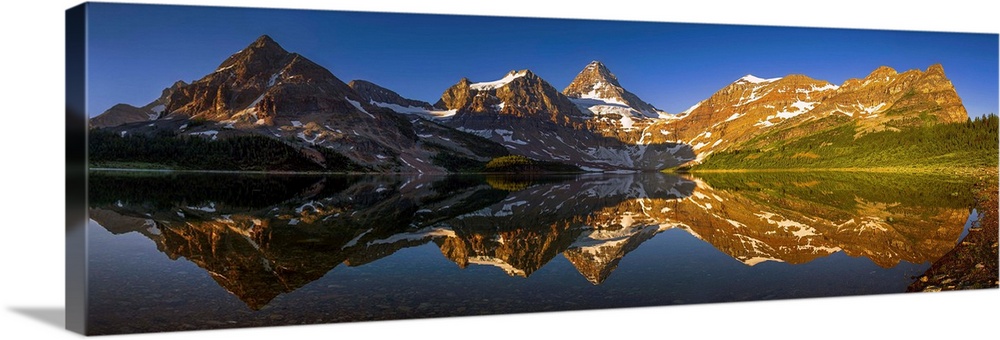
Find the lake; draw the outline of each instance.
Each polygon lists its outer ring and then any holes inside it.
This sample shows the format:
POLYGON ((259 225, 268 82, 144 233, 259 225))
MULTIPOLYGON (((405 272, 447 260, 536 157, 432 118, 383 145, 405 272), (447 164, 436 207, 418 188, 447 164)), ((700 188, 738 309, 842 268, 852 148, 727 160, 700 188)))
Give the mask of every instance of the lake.
POLYGON ((976 218, 970 181, 939 176, 861 173, 717 173, 682 176, 663 174, 532 176, 476 175, 427 176, 357 175, 336 176, 190 173, 178 174, 91 172, 89 185, 88 266, 88 315, 92 333, 105 334, 607 308, 893 293, 902 292, 936 260, 953 248, 976 218))

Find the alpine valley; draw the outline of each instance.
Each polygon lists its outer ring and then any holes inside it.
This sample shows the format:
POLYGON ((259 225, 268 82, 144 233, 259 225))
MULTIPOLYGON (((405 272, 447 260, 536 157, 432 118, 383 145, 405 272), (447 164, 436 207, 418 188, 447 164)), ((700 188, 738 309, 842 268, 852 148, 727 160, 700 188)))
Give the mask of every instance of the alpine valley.
POLYGON ((145 168, 325 172, 430 173, 479 172, 617 172, 654 171, 682 167, 713 166, 711 155, 720 155, 717 163, 755 167, 754 159, 790 167, 845 157, 844 146, 866 138, 905 135, 937 126, 971 124, 964 105, 939 64, 900 73, 883 65, 861 79, 850 79, 839 85, 797 74, 767 80, 747 74, 681 113, 665 113, 624 88, 607 66, 598 61, 590 62, 562 92, 530 70, 513 70, 494 81, 476 82, 463 78, 445 90, 436 103, 404 98, 394 91, 364 80, 342 81, 325 68, 296 53, 290 53, 266 35, 223 61, 214 72, 190 83, 179 81, 164 89, 160 97, 141 107, 121 103, 90 119, 90 163, 95 168, 145 168))

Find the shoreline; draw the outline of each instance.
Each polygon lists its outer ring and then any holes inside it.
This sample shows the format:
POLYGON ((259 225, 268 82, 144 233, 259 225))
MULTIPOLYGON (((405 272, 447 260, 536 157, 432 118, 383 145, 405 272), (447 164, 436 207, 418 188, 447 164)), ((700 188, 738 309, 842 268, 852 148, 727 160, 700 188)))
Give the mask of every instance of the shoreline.
POLYGON ((506 175, 593 175, 597 174, 610 175, 653 173, 661 173, 677 175, 696 175, 700 173, 795 173, 828 172, 888 173, 897 174, 950 174, 966 176, 974 176, 978 174, 989 173, 990 167, 931 168, 906 168, 886 167, 864 168, 784 168, 758 169, 713 169, 678 171, 669 169, 657 171, 638 171, 566 172, 545 172, 529 173, 507 172, 433 172, 332 172, 310 171, 281 171, 259 170, 208 170, 174 169, 126 168, 88 167, 86 172, 137 172, 160 173, 197 173, 230 174, 299 175, 489 175, 493 174, 506 175))
POLYGON ((426 175, 437 176, 460 175, 521 175, 525 176, 540 175, 579 175, 602 174, 622 174, 611 172, 527 172, 523 173, 515 172, 326 172, 304 171, 280 171, 258 170, 202 170, 180 169, 159 169, 107 168, 96 167, 87 169, 87 173, 94 172, 135 172, 158 173, 168 174, 169 173, 195 173, 218 174, 249 174, 272 175, 426 175))
MULTIPOLYGON (((275 171, 253 170, 201 170, 179 169, 148 169, 116 168, 88 168, 86 172, 107 172, 130 173, 157 173, 161 174, 182 173, 196 174, 200 173, 205 174, 245 174, 268 175, 368 175, 376 173, 354 172, 317 172, 295 171, 275 171)), ((396 174, 415 174, 413 173, 393 173, 396 174)))
POLYGON ((682 172, 691 174, 704 173, 763 173, 774 172, 779 173, 783 172, 796 173, 821 172, 854 172, 877 173, 893 173, 916 174, 945 174, 949 173, 963 175, 974 175, 990 168, 985 166, 983 167, 957 167, 953 168, 945 167, 919 167, 915 168, 903 167, 877 167, 865 168, 857 167, 835 168, 780 168, 758 169, 695 169, 682 172))
POLYGON ((936 292, 940 291, 996 288, 1000 287, 1000 263, 1000 251, 998 241, 1000 237, 1000 221, 998 221, 998 199, 1000 195, 998 191, 998 168, 984 168, 973 175, 978 177, 973 194, 976 198, 976 209, 982 214, 970 229, 969 234, 962 238, 954 248, 937 260, 921 275, 914 277, 915 281, 907 287, 906 292, 936 292))

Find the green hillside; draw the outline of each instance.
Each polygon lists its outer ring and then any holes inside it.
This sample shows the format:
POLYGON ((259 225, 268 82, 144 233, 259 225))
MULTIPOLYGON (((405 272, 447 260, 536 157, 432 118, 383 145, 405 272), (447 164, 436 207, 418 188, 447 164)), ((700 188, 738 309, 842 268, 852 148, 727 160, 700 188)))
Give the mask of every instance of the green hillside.
MULTIPOLYGON (((865 134, 858 137, 855 125, 842 125, 796 139, 773 142, 761 148, 728 150, 712 154, 702 164, 694 166, 691 170, 762 169, 824 169, 847 168, 955 168, 998 167, 998 117, 992 114, 962 123, 940 124, 922 127, 909 127, 894 131, 883 131, 865 134)), ((767 136, 761 136, 743 145, 751 145, 767 136)))

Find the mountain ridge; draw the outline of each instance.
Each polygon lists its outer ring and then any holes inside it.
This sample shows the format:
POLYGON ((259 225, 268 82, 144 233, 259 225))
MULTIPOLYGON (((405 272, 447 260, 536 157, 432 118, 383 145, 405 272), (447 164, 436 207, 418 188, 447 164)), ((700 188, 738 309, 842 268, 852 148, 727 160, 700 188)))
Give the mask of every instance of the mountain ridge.
POLYGON ((853 125, 857 135, 912 126, 965 121, 969 116, 940 64, 900 73, 888 66, 880 66, 863 78, 852 78, 839 85, 797 74, 765 79, 748 73, 681 113, 669 115, 625 89, 608 67, 596 59, 585 66, 562 92, 530 70, 512 70, 498 80, 475 83, 464 77, 445 90, 436 104, 405 98, 393 91, 362 79, 344 83, 327 69, 296 53, 289 52, 265 34, 246 47, 229 56, 212 72, 190 84, 178 82, 164 90, 160 98, 141 108, 122 103, 91 119, 91 127, 108 129, 120 134, 144 133, 163 128, 176 134, 226 138, 248 134, 282 138, 309 157, 323 161, 326 148, 376 172, 453 172, 440 164, 442 154, 458 157, 468 164, 480 164, 499 154, 476 154, 469 143, 449 143, 453 140, 440 134, 468 133, 501 145, 511 153, 543 161, 558 161, 590 171, 651 171, 704 161, 712 152, 764 147, 764 143, 795 140, 839 126, 853 125))

